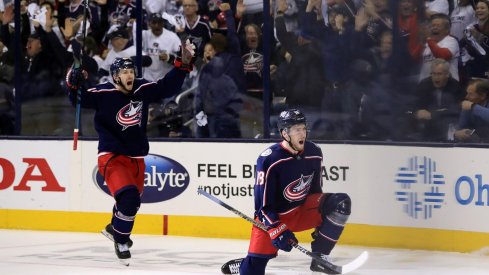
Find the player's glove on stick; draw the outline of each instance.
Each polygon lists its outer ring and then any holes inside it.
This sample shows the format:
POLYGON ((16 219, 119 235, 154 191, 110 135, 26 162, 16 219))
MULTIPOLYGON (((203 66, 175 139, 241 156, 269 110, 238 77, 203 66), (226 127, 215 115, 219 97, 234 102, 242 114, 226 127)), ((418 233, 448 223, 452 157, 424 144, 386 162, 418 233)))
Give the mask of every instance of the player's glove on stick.
POLYGON ((78 68, 72 67, 68 72, 66 76, 66 83, 69 88, 73 90, 74 90, 78 89, 83 82, 88 77, 88 73, 80 68, 78 68))
POLYGON ((286 224, 283 223, 279 223, 279 224, 268 230, 268 232, 272 241, 272 244, 277 248, 281 250, 283 250, 287 252, 289 252, 293 249, 292 243, 298 243, 298 241, 292 231, 289 230, 286 224))

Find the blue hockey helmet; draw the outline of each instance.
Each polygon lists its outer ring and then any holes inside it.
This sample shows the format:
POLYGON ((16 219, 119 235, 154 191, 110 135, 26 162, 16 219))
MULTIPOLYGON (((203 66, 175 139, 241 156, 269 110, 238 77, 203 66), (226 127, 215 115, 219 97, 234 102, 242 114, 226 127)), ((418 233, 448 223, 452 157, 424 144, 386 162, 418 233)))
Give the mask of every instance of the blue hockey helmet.
POLYGON ((296 109, 291 109, 283 111, 282 111, 279 116, 277 123, 277 127, 280 133, 283 129, 289 128, 294 125, 301 124, 307 124, 307 121, 305 116, 300 110, 296 109))
POLYGON ((111 65, 110 68, 110 73, 113 78, 115 74, 116 75, 123 69, 131 69, 135 70, 135 65, 132 59, 130 58, 123 58, 117 57, 111 65))

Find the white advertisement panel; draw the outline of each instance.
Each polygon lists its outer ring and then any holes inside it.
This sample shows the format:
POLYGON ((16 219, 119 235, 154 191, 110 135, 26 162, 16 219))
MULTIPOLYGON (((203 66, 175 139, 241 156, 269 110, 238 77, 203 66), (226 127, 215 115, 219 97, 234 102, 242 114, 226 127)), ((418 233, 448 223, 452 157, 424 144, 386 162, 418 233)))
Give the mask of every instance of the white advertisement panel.
MULTIPOLYGON (((489 232, 489 221, 485 218, 489 205, 489 161, 483 148, 444 148, 335 144, 321 144, 324 156, 323 180, 325 192, 346 192, 352 199, 352 213, 349 223, 485 232, 489 232)), ((253 215, 253 178, 255 159, 270 143, 160 142, 151 142, 150 154, 146 159, 145 186, 140 213, 147 214, 233 217, 233 214, 196 193, 200 187, 245 213, 253 215)), ((60 210, 64 211, 111 212, 113 200, 108 194, 102 178, 97 172, 97 141, 80 141, 78 152, 72 152, 71 141, 34 141, 0 140, 0 209, 60 210)))
POLYGON ((69 169, 69 152, 66 148, 69 143, 61 141, 53 141, 47 142, 43 141, 21 140, 12 141, 0 140, 0 209, 31 209, 68 210, 70 203, 70 197, 67 196, 70 186, 68 169, 69 169))

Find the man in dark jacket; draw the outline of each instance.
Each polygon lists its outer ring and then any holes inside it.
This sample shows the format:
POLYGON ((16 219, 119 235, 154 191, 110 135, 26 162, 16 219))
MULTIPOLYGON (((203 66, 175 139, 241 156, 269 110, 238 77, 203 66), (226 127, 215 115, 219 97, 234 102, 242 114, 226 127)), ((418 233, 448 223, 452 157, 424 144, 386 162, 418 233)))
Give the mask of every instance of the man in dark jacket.
POLYGON ((464 99, 464 94, 459 82, 450 76, 449 65, 448 61, 439 58, 432 61, 431 68, 431 76, 421 81, 416 90, 416 105, 413 114, 417 123, 415 131, 419 131, 421 141, 446 141, 454 138, 449 136, 448 129, 455 127, 460 111, 460 102, 464 99))
POLYGON ((198 121, 197 137, 225 138, 237 138, 241 137, 239 116, 242 106, 242 102, 238 87, 233 79, 229 76, 225 74, 225 65, 224 60, 219 56, 215 56, 209 63, 204 66, 200 74, 198 91, 195 98, 195 104, 198 121), (201 117, 204 113, 207 117, 207 126, 201 117))

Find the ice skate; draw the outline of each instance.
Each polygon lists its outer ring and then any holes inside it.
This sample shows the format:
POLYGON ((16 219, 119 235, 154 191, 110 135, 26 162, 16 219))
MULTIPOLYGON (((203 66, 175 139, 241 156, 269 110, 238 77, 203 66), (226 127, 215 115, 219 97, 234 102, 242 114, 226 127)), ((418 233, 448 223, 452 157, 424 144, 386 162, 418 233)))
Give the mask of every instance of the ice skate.
POLYGON ((227 262, 221 267, 221 270, 222 274, 239 274, 239 271, 241 263, 243 259, 244 258, 240 258, 238 259, 234 259, 227 262))
MULTIPOLYGON (((115 242, 113 235, 113 228, 111 224, 108 224, 101 232, 102 234, 112 241, 115 242)), ((131 248, 133 244, 133 242, 130 238, 127 243, 128 248, 131 248)))
MULTIPOLYGON (((311 271, 325 273, 325 270, 328 270, 328 268, 323 266, 321 263, 314 259, 313 258, 311 262, 310 269, 311 271)), ((332 261, 332 257, 328 255, 317 253, 313 253, 319 256, 326 261, 330 262, 332 261)))
POLYGON ((115 250, 116 254, 120 261, 120 263, 126 266, 129 266, 130 262, 131 254, 127 243, 125 244, 114 243, 115 250))

